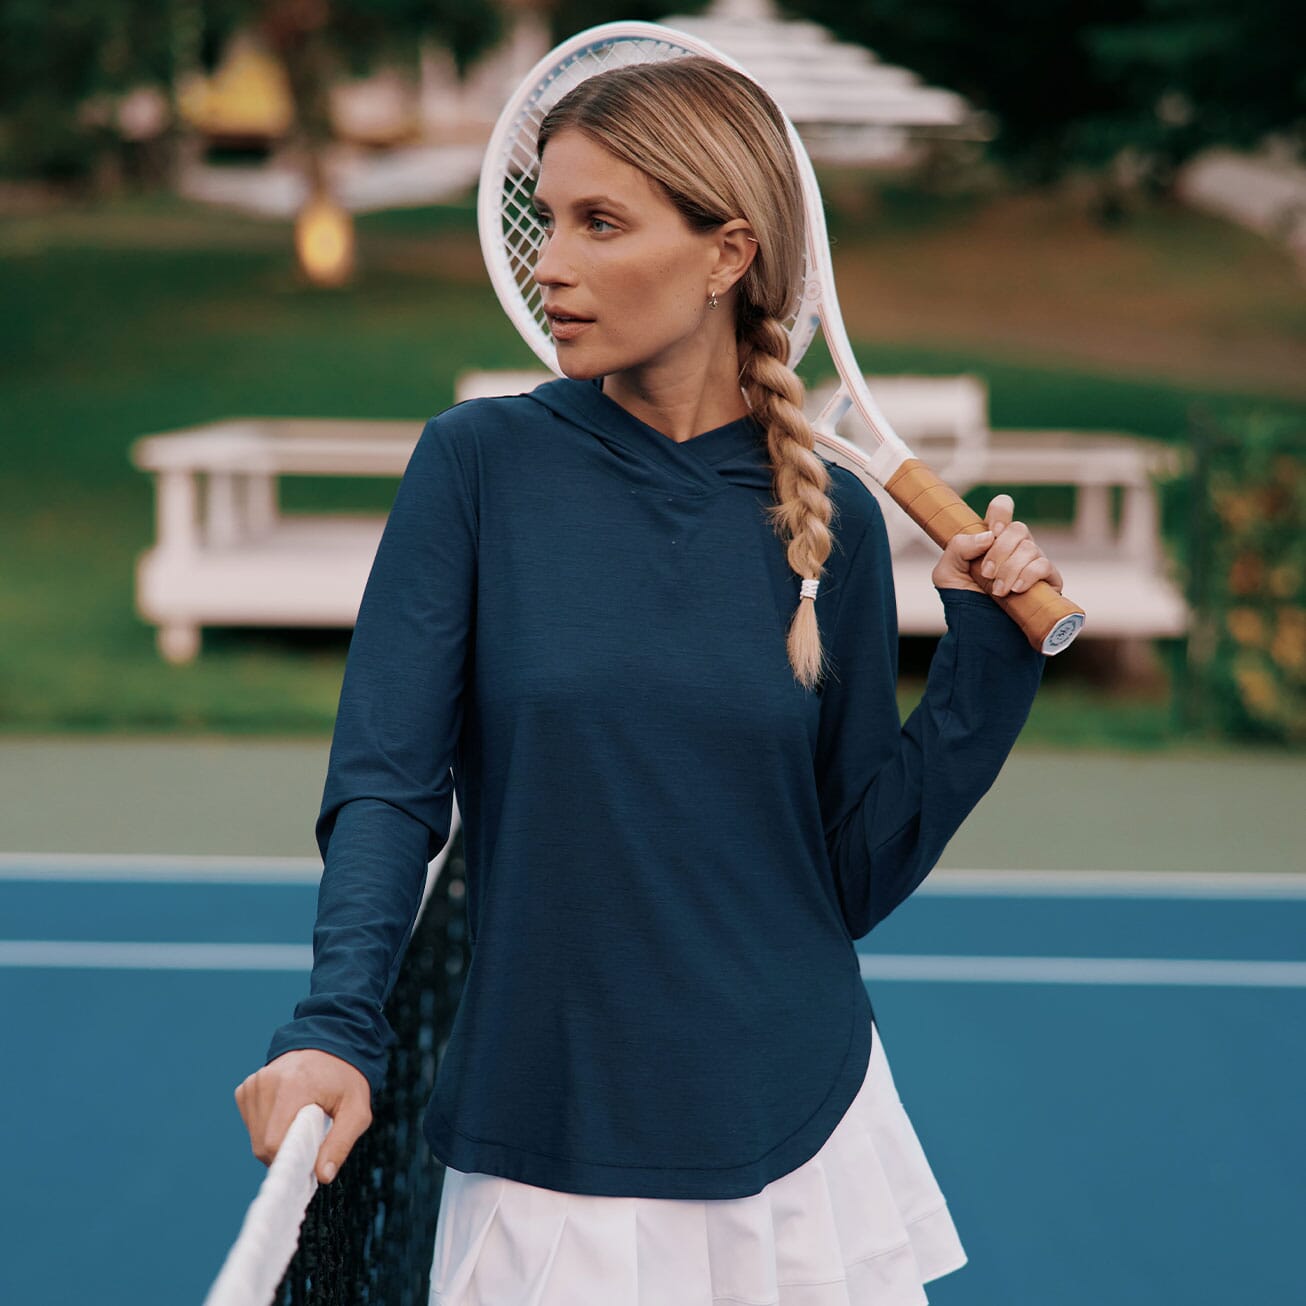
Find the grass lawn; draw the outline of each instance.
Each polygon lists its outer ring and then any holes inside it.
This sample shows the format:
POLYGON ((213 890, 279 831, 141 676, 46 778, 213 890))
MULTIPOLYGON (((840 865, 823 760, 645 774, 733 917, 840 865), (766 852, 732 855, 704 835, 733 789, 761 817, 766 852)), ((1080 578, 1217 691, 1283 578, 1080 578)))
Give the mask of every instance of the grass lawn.
MULTIPOLYGON (((301 732, 330 729, 347 639, 343 632, 206 631, 203 656, 192 667, 166 667, 132 608, 133 560, 152 540, 152 488, 125 453, 136 436, 235 415, 364 416, 422 422, 451 402, 454 375, 463 368, 530 365, 534 360, 499 310, 483 274, 470 205, 370 215, 358 223, 362 279, 353 289, 322 293, 299 284, 289 255, 289 227, 159 198, 0 220, 0 394, 5 454, 0 480, 5 546, 0 564, 0 730, 301 732)), ((1260 402, 1306 414, 1303 295, 1286 258, 1254 237, 1186 212, 1145 214, 1131 227, 1098 234, 1058 202, 1017 198, 960 205, 887 194, 867 222, 834 224, 841 297, 866 370, 980 371, 990 384, 994 426, 1112 427, 1181 440, 1190 405, 1260 402)), ((1156 745, 1176 738, 1165 685, 1122 694, 1098 683, 1077 651, 1051 663, 1026 737, 1056 743, 1156 745)), ((285 507, 388 507, 395 482, 293 479, 285 482, 285 507)), ((907 657, 904 702, 919 692, 919 658, 907 657)), ((813 352, 808 379, 822 373, 820 351, 813 352)))

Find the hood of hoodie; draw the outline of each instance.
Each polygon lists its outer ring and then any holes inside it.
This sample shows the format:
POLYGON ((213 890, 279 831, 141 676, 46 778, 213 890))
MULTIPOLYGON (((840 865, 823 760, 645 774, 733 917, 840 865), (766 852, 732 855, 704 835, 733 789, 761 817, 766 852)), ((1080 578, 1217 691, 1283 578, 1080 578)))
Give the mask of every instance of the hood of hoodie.
POLYGON ((682 442, 676 441, 638 419, 601 391, 602 379, 587 381, 562 378, 541 384, 526 397, 595 436, 625 458, 633 456, 660 475, 682 483, 689 493, 712 493, 732 484, 755 490, 770 490, 773 482, 766 432, 751 414, 682 442))

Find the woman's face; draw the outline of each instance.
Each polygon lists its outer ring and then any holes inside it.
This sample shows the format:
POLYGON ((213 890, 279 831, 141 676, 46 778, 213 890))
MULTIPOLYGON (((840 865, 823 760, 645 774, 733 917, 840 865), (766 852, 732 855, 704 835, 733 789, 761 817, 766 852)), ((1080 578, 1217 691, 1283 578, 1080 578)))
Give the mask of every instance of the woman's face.
POLYGON ((561 129, 545 146, 534 199, 548 235, 534 268, 563 373, 572 378, 587 379, 632 369, 683 365, 726 333, 733 339, 733 305, 724 302, 725 292, 736 278, 724 259, 721 231, 696 233, 645 173, 617 158, 580 130, 561 129), (723 301, 717 312, 707 310, 708 294, 715 289, 723 301))

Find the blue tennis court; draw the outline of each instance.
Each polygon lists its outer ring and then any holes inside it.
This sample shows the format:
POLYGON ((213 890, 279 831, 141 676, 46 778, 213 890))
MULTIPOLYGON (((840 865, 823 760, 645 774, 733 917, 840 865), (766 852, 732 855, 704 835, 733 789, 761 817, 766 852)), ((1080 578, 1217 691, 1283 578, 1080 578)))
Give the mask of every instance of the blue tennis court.
MULTIPOLYGON (((858 949, 897 1085, 951 1206, 971 1263, 926 1288, 939 1306, 1169 1306, 1298 1300, 1297 1241, 1306 1222, 1306 1148, 1301 1087, 1306 1075, 1306 877, 1251 875, 939 871, 858 949)), ((0 1300, 19 1306, 170 1306, 202 1300, 261 1178, 231 1096, 237 1082, 262 1062, 267 1039, 305 989, 318 864, 307 859, 9 856, 0 859, 0 990, 7 1015, 5 1256, 0 1262, 0 1300)))

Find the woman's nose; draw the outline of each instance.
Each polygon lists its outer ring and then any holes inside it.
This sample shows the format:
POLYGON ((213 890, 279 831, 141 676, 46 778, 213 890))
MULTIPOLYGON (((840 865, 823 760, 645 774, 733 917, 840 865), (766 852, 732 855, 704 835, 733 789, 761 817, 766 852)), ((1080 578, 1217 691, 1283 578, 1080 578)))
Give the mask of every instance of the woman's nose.
POLYGON ((565 257, 565 248, 556 233, 545 232, 543 239, 543 245, 537 254, 532 276, 536 283, 542 286, 565 284, 575 284, 575 273, 569 262, 565 257))

